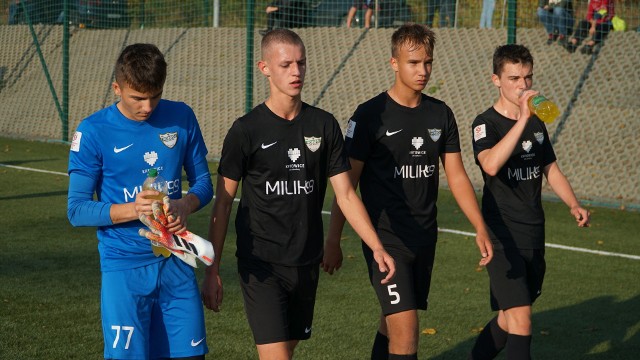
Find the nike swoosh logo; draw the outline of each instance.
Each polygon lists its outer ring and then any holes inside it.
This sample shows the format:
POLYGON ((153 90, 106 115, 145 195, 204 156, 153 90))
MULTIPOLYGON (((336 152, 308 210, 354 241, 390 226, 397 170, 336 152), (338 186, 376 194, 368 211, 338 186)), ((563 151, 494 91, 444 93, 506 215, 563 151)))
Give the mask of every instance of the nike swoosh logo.
POLYGON ((386 132, 386 136, 391 136, 396 134, 402 131, 404 129, 401 129, 396 131, 390 132, 388 129, 386 132))
POLYGON ((191 346, 194 347, 198 346, 204 339, 204 338, 200 339, 199 341, 195 342, 193 338, 191 341, 191 346))
POLYGON ((304 327, 306 328, 304 330, 306 334, 310 333, 311 332, 311 328, 304 327))
POLYGON ((277 142, 278 141, 274 142, 270 144, 265 145, 263 142, 261 146, 263 148, 261 149, 266 149, 276 144, 277 142))
POLYGON ((133 145, 133 143, 129 145, 121 148, 118 148, 114 146, 114 150, 113 148, 114 153, 116 153, 116 154, 121 152, 125 150, 133 145))

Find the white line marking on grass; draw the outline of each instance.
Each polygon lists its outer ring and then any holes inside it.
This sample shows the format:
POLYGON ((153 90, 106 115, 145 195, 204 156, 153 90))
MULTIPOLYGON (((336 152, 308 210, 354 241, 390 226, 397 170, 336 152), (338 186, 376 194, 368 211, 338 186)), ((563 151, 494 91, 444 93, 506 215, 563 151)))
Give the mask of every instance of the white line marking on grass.
MULTIPOLYGON (((640 260, 640 256, 596 250, 574 247, 550 243, 546 243, 546 247, 555 248, 572 251, 607 256, 626 258, 634 260, 640 260)), ((4 164, 0 163, 0 166, 22 170, 68 176, 68 174, 66 173, 44 170, 4 164)), ((465 236, 470 236, 475 237, 475 233, 451 229, 442 228, 438 228, 439 233, 440 232, 450 233, 465 236)), ((331 211, 322 211, 322 215, 330 215, 331 211)), ((239 202, 239 198, 234 198, 234 202, 239 202)), ((187 193, 187 191, 182 191, 183 195, 187 193)))
POLYGON ((9 165, 0 163, 0 166, 22 170, 37 172, 52 174, 59 175, 68 176, 68 174, 66 173, 38 169, 23 167, 19 166, 9 165))
MULTIPOLYGON (((588 249, 562 245, 550 243, 545 244, 546 247, 555 248, 572 251, 579 252, 588 253, 607 256, 612 256, 626 258, 636 260, 640 260, 640 256, 618 253, 588 249)), ((438 228, 438 232, 444 232, 467 236, 471 236, 475 237, 475 233, 456 230, 442 228, 438 228)))

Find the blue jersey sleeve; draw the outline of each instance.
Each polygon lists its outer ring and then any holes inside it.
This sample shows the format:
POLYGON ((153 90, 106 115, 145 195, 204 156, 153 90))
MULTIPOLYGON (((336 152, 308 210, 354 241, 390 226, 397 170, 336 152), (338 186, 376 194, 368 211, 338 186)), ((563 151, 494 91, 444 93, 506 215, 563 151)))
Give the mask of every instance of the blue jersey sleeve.
POLYGON ((203 161, 204 162, 199 162, 189 167, 185 167, 189 183, 189 194, 194 194, 199 200, 200 204, 198 210, 207 205, 211 200, 213 196, 213 187, 207 162, 203 161))
POLYGON ((95 179, 89 176, 85 176, 78 172, 71 172, 70 177, 68 196, 68 202, 67 215, 70 222, 73 226, 105 226, 112 225, 112 221, 110 215, 110 210, 111 204, 106 203, 93 200, 93 195, 96 184, 95 179))

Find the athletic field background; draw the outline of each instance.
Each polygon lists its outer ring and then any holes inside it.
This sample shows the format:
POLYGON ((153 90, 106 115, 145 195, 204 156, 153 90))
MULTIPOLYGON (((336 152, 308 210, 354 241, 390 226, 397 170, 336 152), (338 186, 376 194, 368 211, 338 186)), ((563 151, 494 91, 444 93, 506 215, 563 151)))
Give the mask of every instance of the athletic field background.
MULTIPOLYGON (((103 347, 99 307, 100 275, 95 228, 71 228, 66 215, 68 145, 0 138, 0 332, 0 359, 101 359, 103 347)), ((640 349, 640 212, 589 206, 593 216, 591 228, 578 228, 564 204, 546 201, 547 273, 542 295, 533 307, 533 358, 541 359, 584 360, 637 359, 640 349)), ((479 330, 493 315, 489 307, 487 273, 476 265, 479 258, 472 235, 473 230, 456 205, 449 191, 442 189, 438 200, 440 232, 428 311, 420 313, 420 330, 436 334, 420 334, 420 359, 465 359, 479 330)), ((367 359, 378 322, 378 303, 370 286, 358 239, 347 225, 342 241, 344 260, 342 269, 332 276, 321 273, 312 337, 298 346, 295 359, 367 359)), ((209 359, 253 359, 257 357, 243 308, 236 269, 234 226, 231 220, 221 264, 225 295, 221 313, 205 312, 209 359)), ((202 236, 207 235, 211 204, 189 218, 190 230, 202 236)), ((331 198, 330 191, 324 205, 328 211, 331 198)), ((211 172, 215 175, 216 163, 210 163, 211 172)), ((202 279, 203 270, 201 266, 196 273, 202 279)))
MULTIPOLYGON (((111 88, 114 61, 125 46, 137 42, 154 42, 164 53, 169 65, 164 97, 185 102, 192 106, 200 122, 212 161, 219 157, 223 139, 232 122, 268 96, 267 80, 255 69, 261 37, 257 30, 264 28, 266 2, 221 1, 218 25, 212 19, 215 0, 137 0, 128 2, 129 26, 114 28, 90 28, 72 22, 67 43, 62 25, 36 24, 0 25, 0 134, 14 138, 62 141, 70 139, 79 122, 88 115, 116 101, 111 88), (248 21, 247 5, 252 3, 255 22, 248 21)), ((616 0, 616 12, 628 22, 627 32, 611 32, 604 47, 592 55, 570 54, 558 44, 546 45, 547 37, 535 14, 536 0, 518 0, 515 27, 502 21, 505 1, 496 1, 493 29, 477 29, 482 0, 457 0, 456 28, 434 28, 437 38, 432 76, 425 92, 446 102, 453 109, 460 131, 463 159, 476 190, 482 187, 480 172, 475 170, 471 147, 471 124, 474 118, 493 104, 498 93, 490 80, 492 54, 496 46, 507 43, 509 31, 516 30, 516 42, 529 46, 534 56, 534 87, 559 105, 562 115, 548 128, 560 165, 580 198, 590 204, 620 208, 640 209, 640 142, 636 139, 640 130, 640 32, 640 0, 616 0)), ((341 24, 334 26, 313 26, 294 28, 306 43, 308 64, 303 100, 333 113, 344 129, 357 105, 387 89, 394 79, 389 64, 392 28, 348 29, 341 24)), ((410 7, 412 21, 424 23, 426 15, 425 0, 405 1, 410 7)), ((575 19, 584 18, 587 0, 575 0, 575 19)), ((315 7, 336 0, 303 1, 315 7)), ((0 19, 8 8, 8 0, 0 1, 0 19)), ((544 196, 551 196, 551 190, 545 183, 544 196)), ((56 1, 36 0, 51 7, 56 1)))

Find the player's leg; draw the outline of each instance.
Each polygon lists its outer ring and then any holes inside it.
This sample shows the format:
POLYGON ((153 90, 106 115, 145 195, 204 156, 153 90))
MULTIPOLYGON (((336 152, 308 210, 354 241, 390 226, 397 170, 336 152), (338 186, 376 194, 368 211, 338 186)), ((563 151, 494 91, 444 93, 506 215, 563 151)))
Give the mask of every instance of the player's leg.
POLYGON ((152 312, 155 302, 158 267, 158 263, 142 267, 118 271, 102 272, 101 305, 101 310, 104 344, 104 359, 126 359, 149 358, 149 351, 150 327, 152 312))
POLYGON ((365 28, 368 29, 371 27, 371 21, 373 14, 373 8, 371 7, 367 7, 365 13, 364 18, 365 16, 365 28))
POLYGON ((287 267, 270 264, 264 262, 239 259, 238 264, 246 314, 252 331, 260 359, 290 359, 299 340, 304 340, 310 338, 319 270, 319 265, 304 267, 287 267))
POLYGON ((387 315, 385 320, 386 320, 389 342, 389 353, 391 359, 391 355, 413 355, 417 354, 418 336, 418 321, 417 310, 409 310, 387 315))
POLYGON ((160 269, 159 288, 158 300, 153 312, 150 333, 150 352, 153 358, 165 358, 178 359, 187 358, 202 359, 208 351, 203 309, 194 269, 173 255, 164 261, 160 269))
POLYGON ((417 309, 426 309, 435 249, 435 245, 422 248, 410 249, 403 247, 384 246, 389 254, 394 258, 396 265, 396 275, 389 284, 379 284, 383 276, 378 270, 370 249, 363 245, 363 253, 367 262, 371 282, 380 302, 384 319, 381 323, 372 351, 372 359, 384 358, 382 347, 386 335, 389 343, 388 354, 390 359, 397 355, 401 355, 405 358, 417 358, 418 332, 418 326, 417 309))

